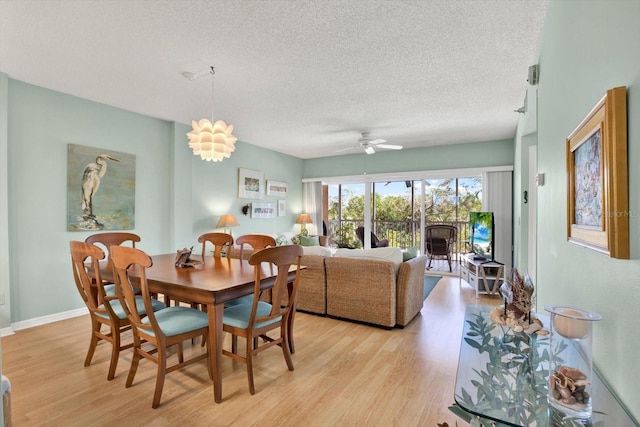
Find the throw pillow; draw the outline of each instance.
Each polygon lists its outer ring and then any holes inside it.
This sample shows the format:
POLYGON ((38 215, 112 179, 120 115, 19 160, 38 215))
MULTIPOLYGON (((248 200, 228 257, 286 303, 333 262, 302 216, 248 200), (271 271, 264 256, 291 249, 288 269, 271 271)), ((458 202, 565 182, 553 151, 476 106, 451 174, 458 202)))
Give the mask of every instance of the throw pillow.
POLYGON ((303 246, 319 246, 319 240, 318 236, 309 237, 307 236, 301 235, 299 236, 300 240, 300 245, 303 246))
POLYGON ((291 240, 287 235, 283 234, 279 234, 275 240, 276 240, 277 247, 278 246, 289 245, 293 244, 291 240))
POLYGON ((409 248, 404 251, 403 252, 403 262, 405 262, 409 260, 417 257, 418 253, 418 247, 411 247, 413 248, 409 248))

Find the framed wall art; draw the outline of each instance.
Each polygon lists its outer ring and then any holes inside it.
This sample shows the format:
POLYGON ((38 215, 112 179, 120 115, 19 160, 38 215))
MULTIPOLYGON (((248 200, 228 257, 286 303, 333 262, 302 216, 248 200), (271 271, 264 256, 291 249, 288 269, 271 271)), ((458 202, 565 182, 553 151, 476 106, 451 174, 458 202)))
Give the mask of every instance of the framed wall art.
POLYGON ((278 216, 281 217, 286 216, 286 202, 283 198, 283 200, 278 200, 278 216))
POLYGON ((263 172, 247 169, 239 168, 239 198, 262 199, 264 191, 264 177, 263 172))
POLYGON ((67 231, 110 230, 133 230, 135 225, 135 155, 105 149, 73 144, 68 144, 67 151, 67 231))
POLYGON ((270 203, 251 203, 251 218, 276 218, 276 208, 274 204, 270 203))
POLYGON ((567 196, 567 241, 601 252, 615 258, 629 259, 629 230, 627 148, 626 87, 618 87, 609 90, 566 140, 567 174, 568 179, 567 196))
POLYGON ((267 180, 266 191, 268 195, 279 197, 286 197, 288 188, 286 183, 277 181, 267 180))

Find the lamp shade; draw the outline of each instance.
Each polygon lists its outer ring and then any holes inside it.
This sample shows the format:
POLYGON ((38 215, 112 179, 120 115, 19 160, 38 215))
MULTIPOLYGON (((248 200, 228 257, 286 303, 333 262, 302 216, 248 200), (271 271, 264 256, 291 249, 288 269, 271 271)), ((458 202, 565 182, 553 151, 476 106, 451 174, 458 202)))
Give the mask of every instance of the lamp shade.
POLYGON ((230 214, 226 214, 221 216, 217 224, 217 228, 225 228, 230 227, 239 226, 239 224, 234 215, 230 214))
POLYGON ((309 214, 307 214, 303 213, 302 215, 301 213, 296 222, 296 224, 311 224, 312 222, 310 217, 309 214))
POLYGON ((193 130, 188 133, 189 141, 188 145, 193 151, 193 155, 200 155, 203 160, 216 162, 230 157, 231 153, 235 150, 235 143, 238 139, 232 133, 233 129, 233 125, 228 125, 222 120, 218 120, 213 123, 206 119, 202 119, 198 122, 192 121, 193 130))

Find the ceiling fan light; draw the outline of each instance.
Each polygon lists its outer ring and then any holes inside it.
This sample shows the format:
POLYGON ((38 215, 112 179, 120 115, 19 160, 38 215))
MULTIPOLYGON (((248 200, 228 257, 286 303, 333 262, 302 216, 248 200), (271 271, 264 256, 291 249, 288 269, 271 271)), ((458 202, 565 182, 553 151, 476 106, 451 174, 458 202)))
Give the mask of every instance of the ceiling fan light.
POLYGON ((374 154, 375 152, 374 148, 370 146, 365 146, 367 147, 364 147, 365 152, 368 154, 374 154))

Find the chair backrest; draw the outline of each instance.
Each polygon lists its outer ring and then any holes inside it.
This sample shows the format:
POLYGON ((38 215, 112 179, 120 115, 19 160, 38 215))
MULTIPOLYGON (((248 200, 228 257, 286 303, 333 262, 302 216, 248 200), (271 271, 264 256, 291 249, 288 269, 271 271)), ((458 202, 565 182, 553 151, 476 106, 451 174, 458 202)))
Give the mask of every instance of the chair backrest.
POLYGON ((205 250, 206 242, 211 242, 214 246, 213 258, 221 258, 222 250, 225 245, 233 246, 234 240, 230 234, 213 232, 203 234, 198 238, 198 242, 202 243, 202 259, 204 263, 205 257, 205 250))
POLYGON ((140 242, 140 238, 137 234, 124 232, 107 232, 105 233, 100 233, 89 236, 85 239, 85 243, 98 244, 103 246, 107 255, 109 252, 109 248, 112 246, 119 246, 126 242, 130 242, 135 249, 136 242, 140 242))
POLYGON ((112 267, 114 274, 114 281, 116 285, 116 292, 121 302, 123 308, 132 326, 145 335, 160 338, 161 333, 156 320, 147 283, 145 269, 152 266, 152 260, 146 253, 138 249, 122 246, 113 246, 110 253, 110 258, 112 267), (144 301, 145 313, 150 323, 142 323, 143 315, 137 310, 135 286, 134 287, 129 274, 131 268, 136 268, 139 280, 136 284, 144 301))
POLYGON ((457 229, 454 225, 438 224, 433 225, 426 226, 426 237, 425 235, 426 243, 432 248, 438 248, 438 245, 432 245, 433 241, 435 240, 446 241, 446 250, 447 252, 451 250, 452 246, 456 239, 457 235, 457 229))
POLYGON ((106 310, 99 310, 97 301, 101 301, 104 296, 104 291, 100 274, 99 261, 105 258, 104 252, 98 247, 92 244, 78 241, 70 241, 70 247, 74 280, 77 288, 82 298, 90 312, 100 311, 106 313, 106 310), (87 271, 87 259, 90 258, 89 264, 94 272, 95 282, 92 286, 92 280, 87 271), (93 286, 97 286, 98 299, 96 300, 94 291, 92 289, 93 286))
POLYGON ((247 244, 251 246, 255 252, 256 251, 269 247, 276 247, 276 243, 275 239, 271 236, 260 234, 248 234, 237 237, 235 241, 240 247, 240 259, 244 259, 244 245, 247 244))
POLYGON ((286 245, 282 246, 271 247, 254 252, 249 260, 250 264, 255 266, 255 280, 253 304, 249 324, 253 325, 271 320, 281 316, 285 317, 292 307, 295 300, 299 281, 300 258, 303 254, 303 248, 299 245, 286 245), (256 317, 256 313, 260 294, 265 289, 261 289, 261 276, 262 272, 261 263, 267 262, 277 267, 277 276, 271 288, 271 312, 267 316, 256 317), (290 266, 295 263, 296 265, 296 275, 293 286, 289 293, 288 280, 290 266), (285 294, 288 298, 287 303, 283 306, 284 298, 285 294))
MULTIPOLYGON (((361 243, 364 248, 365 243, 364 242, 364 228, 364 226, 357 227, 356 232, 357 236, 361 242, 361 243)), ((377 237, 372 231, 371 233, 371 248, 375 248, 378 247, 378 242, 380 241, 377 237)))

